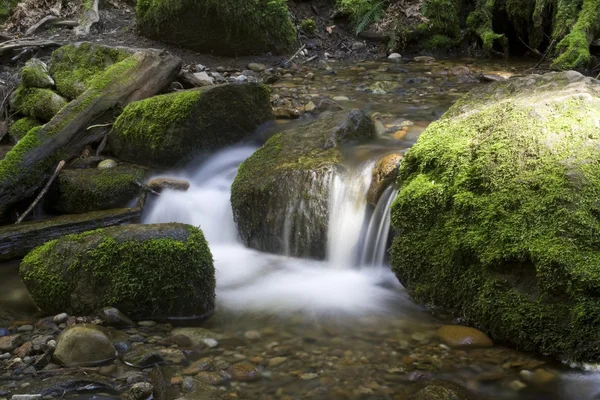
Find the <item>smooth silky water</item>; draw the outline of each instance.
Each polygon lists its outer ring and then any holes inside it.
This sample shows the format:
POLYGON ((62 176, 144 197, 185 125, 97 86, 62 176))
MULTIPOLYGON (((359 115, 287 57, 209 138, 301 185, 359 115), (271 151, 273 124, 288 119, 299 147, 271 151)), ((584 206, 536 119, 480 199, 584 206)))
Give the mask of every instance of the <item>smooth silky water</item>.
MULTIPOLYGON (((461 84, 447 78, 444 69, 458 64, 402 65, 403 71, 391 64, 369 62, 356 65, 338 65, 334 76, 315 70, 316 80, 308 86, 296 78, 275 84, 274 91, 286 95, 309 96, 314 93, 349 96, 350 105, 377 113, 382 125, 380 139, 345 150, 348 161, 345 170, 331 177, 330 214, 326 261, 317 261, 264 253, 246 248, 238 239, 230 204, 230 189, 239 165, 256 150, 257 145, 240 145, 218 152, 202 162, 167 175, 187 179, 191 185, 187 192, 165 191, 148 203, 143 219, 144 223, 179 222, 200 226, 209 241, 217 273, 217 311, 201 326, 235 340, 229 355, 243 355, 246 359, 263 358, 285 357, 286 361, 279 366, 262 367, 263 379, 252 383, 235 383, 223 390, 223 398, 262 399, 407 399, 421 380, 435 377, 453 381, 466 387, 484 399, 600 399, 600 375, 589 365, 576 368, 497 345, 489 349, 456 350, 441 344, 434 333, 441 325, 454 322, 449 316, 433 317, 423 308, 414 304, 387 266, 387 251, 391 234, 389 209, 399 188, 388 186, 375 207, 367 205, 366 194, 375 162, 385 154, 404 151, 412 145, 429 122, 438 118, 461 95, 477 84, 461 84), (374 82, 388 79, 400 83, 399 87, 386 94, 375 94, 367 88, 374 82), (528 376, 539 367, 559 375, 552 383, 534 382, 528 376), (522 381, 527 386, 517 390, 514 381, 522 381), (244 334, 256 330, 260 335, 249 338, 244 334), (395 126, 402 126, 403 132, 398 137, 395 126)), ((16 264, 0 271, 0 307, 12 307, 24 313, 32 312, 30 298, 16 278, 16 264)), ((296 123, 279 121, 257 135, 262 139, 296 123)), ((507 63, 482 65, 482 73, 510 69, 507 63)), ((295 244, 288 238, 282 238, 288 250, 295 244)), ((516 71, 523 71, 527 66, 517 63, 516 71)))

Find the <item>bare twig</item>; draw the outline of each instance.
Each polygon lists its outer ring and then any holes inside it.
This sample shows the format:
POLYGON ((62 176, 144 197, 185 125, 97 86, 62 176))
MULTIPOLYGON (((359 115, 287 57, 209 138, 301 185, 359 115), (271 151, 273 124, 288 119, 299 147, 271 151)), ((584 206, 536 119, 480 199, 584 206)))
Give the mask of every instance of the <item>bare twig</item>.
POLYGON ((533 69, 537 69, 550 53, 556 41, 556 39, 554 39, 550 44, 539 62, 535 65, 533 69))
POLYGON ((107 143, 108 139, 108 132, 107 132, 96 150, 96 156, 99 156, 100 154, 104 149, 107 143))
POLYGON ((53 15, 48 15, 41 20, 37 23, 32 26, 28 29, 27 30, 24 36, 27 37, 32 35, 45 25, 58 19, 58 17, 53 15))
POLYGON ((34 201, 29 207, 18 219, 16 223, 17 224, 21 223, 23 219, 27 216, 44 196, 50 187, 52 183, 64 166, 66 161, 61 160, 58 165, 54 173, 48 181, 43 189, 34 201))
POLYGON ((518 37, 518 38, 524 46, 528 48, 530 51, 539 56, 542 57, 543 55, 539 50, 532 48, 524 42, 521 38, 522 37, 518 37))
POLYGON ((92 125, 86 128, 86 130, 89 130, 100 127, 106 127, 111 126, 114 124, 112 123, 107 123, 105 124, 100 124, 92 125))
POLYGON ((301 64, 303 64, 303 65, 308 63, 314 60, 319 56, 317 55, 315 55, 311 57, 302 62, 301 64))
POLYGON ((303 44, 293 56, 283 64, 284 66, 288 64, 292 61, 305 49, 306 45, 307 44, 303 44))

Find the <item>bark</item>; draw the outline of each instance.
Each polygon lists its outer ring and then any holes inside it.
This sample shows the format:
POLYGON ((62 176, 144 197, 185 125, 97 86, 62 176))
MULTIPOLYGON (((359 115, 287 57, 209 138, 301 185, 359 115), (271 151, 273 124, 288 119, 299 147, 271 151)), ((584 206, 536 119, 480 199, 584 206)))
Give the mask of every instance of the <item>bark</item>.
POLYGON ((58 161, 62 159, 67 161, 80 154, 86 145, 101 139, 104 131, 100 129, 86 130, 89 126, 107 116, 113 109, 124 107, 127 103, 152 96, 171 83, 176 77, 181 65, 180 59, 168 53, 155 50, 138 51, 132 56, 112 66, 105 72, 96 77, 89 89, 62 109, 52 120, 35 131, 30 131, 0 163, 0 214, 4 212, 8 206, 30 197, 38 190, 51 175, 58 161))
POLYGON ((84 232, 95 229, 128 223, 138 223, 141 215, 141 208, 133 208, 129 209, 119 209, 100 211, 74 215, 67 215, 45 220, 28 222, 15 225, 8 225, 0 227, 0 262, 23 257, 31 250, 51 240, 59 238, 65 235, 84 232))

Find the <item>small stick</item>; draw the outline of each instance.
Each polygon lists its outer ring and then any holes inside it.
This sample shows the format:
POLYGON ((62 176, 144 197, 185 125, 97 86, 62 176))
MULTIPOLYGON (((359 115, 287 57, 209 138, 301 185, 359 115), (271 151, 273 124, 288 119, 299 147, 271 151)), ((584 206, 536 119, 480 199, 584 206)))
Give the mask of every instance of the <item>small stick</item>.
POLYGON ((554 38, 550 44, 547 49, 543 56, 540 60, 534 67, 533 69, 537 69, 546 58, 550 52, 556 40, 554 38))
POLYGON ((318 55, 315 55, 311 57, 302 62, 301 64, 303 64, 303 65, 308 63, 312 61, 318 57, 318 55))
POLYGON ((45 25, 58 19, 58 17, 52 15, 48 15, 41 20, 37 23, 30 27, 26 32, 24 36, 27 37, 32 35, 45 25))
POLYGON ((108 123, 104 124, 100 124, 92 125, 86 128, 86 130, 90 130, 94 128, 101 127, 106 127, 111 126, 114 124, 112 123, 108 123))
POLYGON ((284 66, 288 64, 295 59, 306 46, 306 44, 303 44, 293 56, 283 64, 284 66))
POLYGON ((16 223, 17 224, 21 223, 24 218, 29 214, 46 193, 54 180, 65 165, 65 161, 61 160, 58 165, 54 173, 48 181, 43 189, 38 196, 25 212, 19 217, 16 223))
POLYGON ((96 150, 96 156, 99 156, 100 154, 104 149, 107 143, 108 138, 108 134, 107 132, 96 150))

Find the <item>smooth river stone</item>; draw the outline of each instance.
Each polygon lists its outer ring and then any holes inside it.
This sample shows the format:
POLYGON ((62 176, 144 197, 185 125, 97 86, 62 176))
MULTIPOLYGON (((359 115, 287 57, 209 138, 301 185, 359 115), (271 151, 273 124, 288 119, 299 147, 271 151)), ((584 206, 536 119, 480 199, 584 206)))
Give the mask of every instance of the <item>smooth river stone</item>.
POLYGON ((479 348, 492 347, 494 342, 484 333, 474 328, 456 325, 445 325, 437 330, 436 335, 446 344, 451 347, 460 348, 479 348))
POLYGON ((93 366, 110 360, 114 358, 116 354, 116 350, 110 340, 105 333, 104 329, 98 326, 91 324, 82 324, 72 326, 66 329, 58 336, 54 359, 64 366, 93 366))

